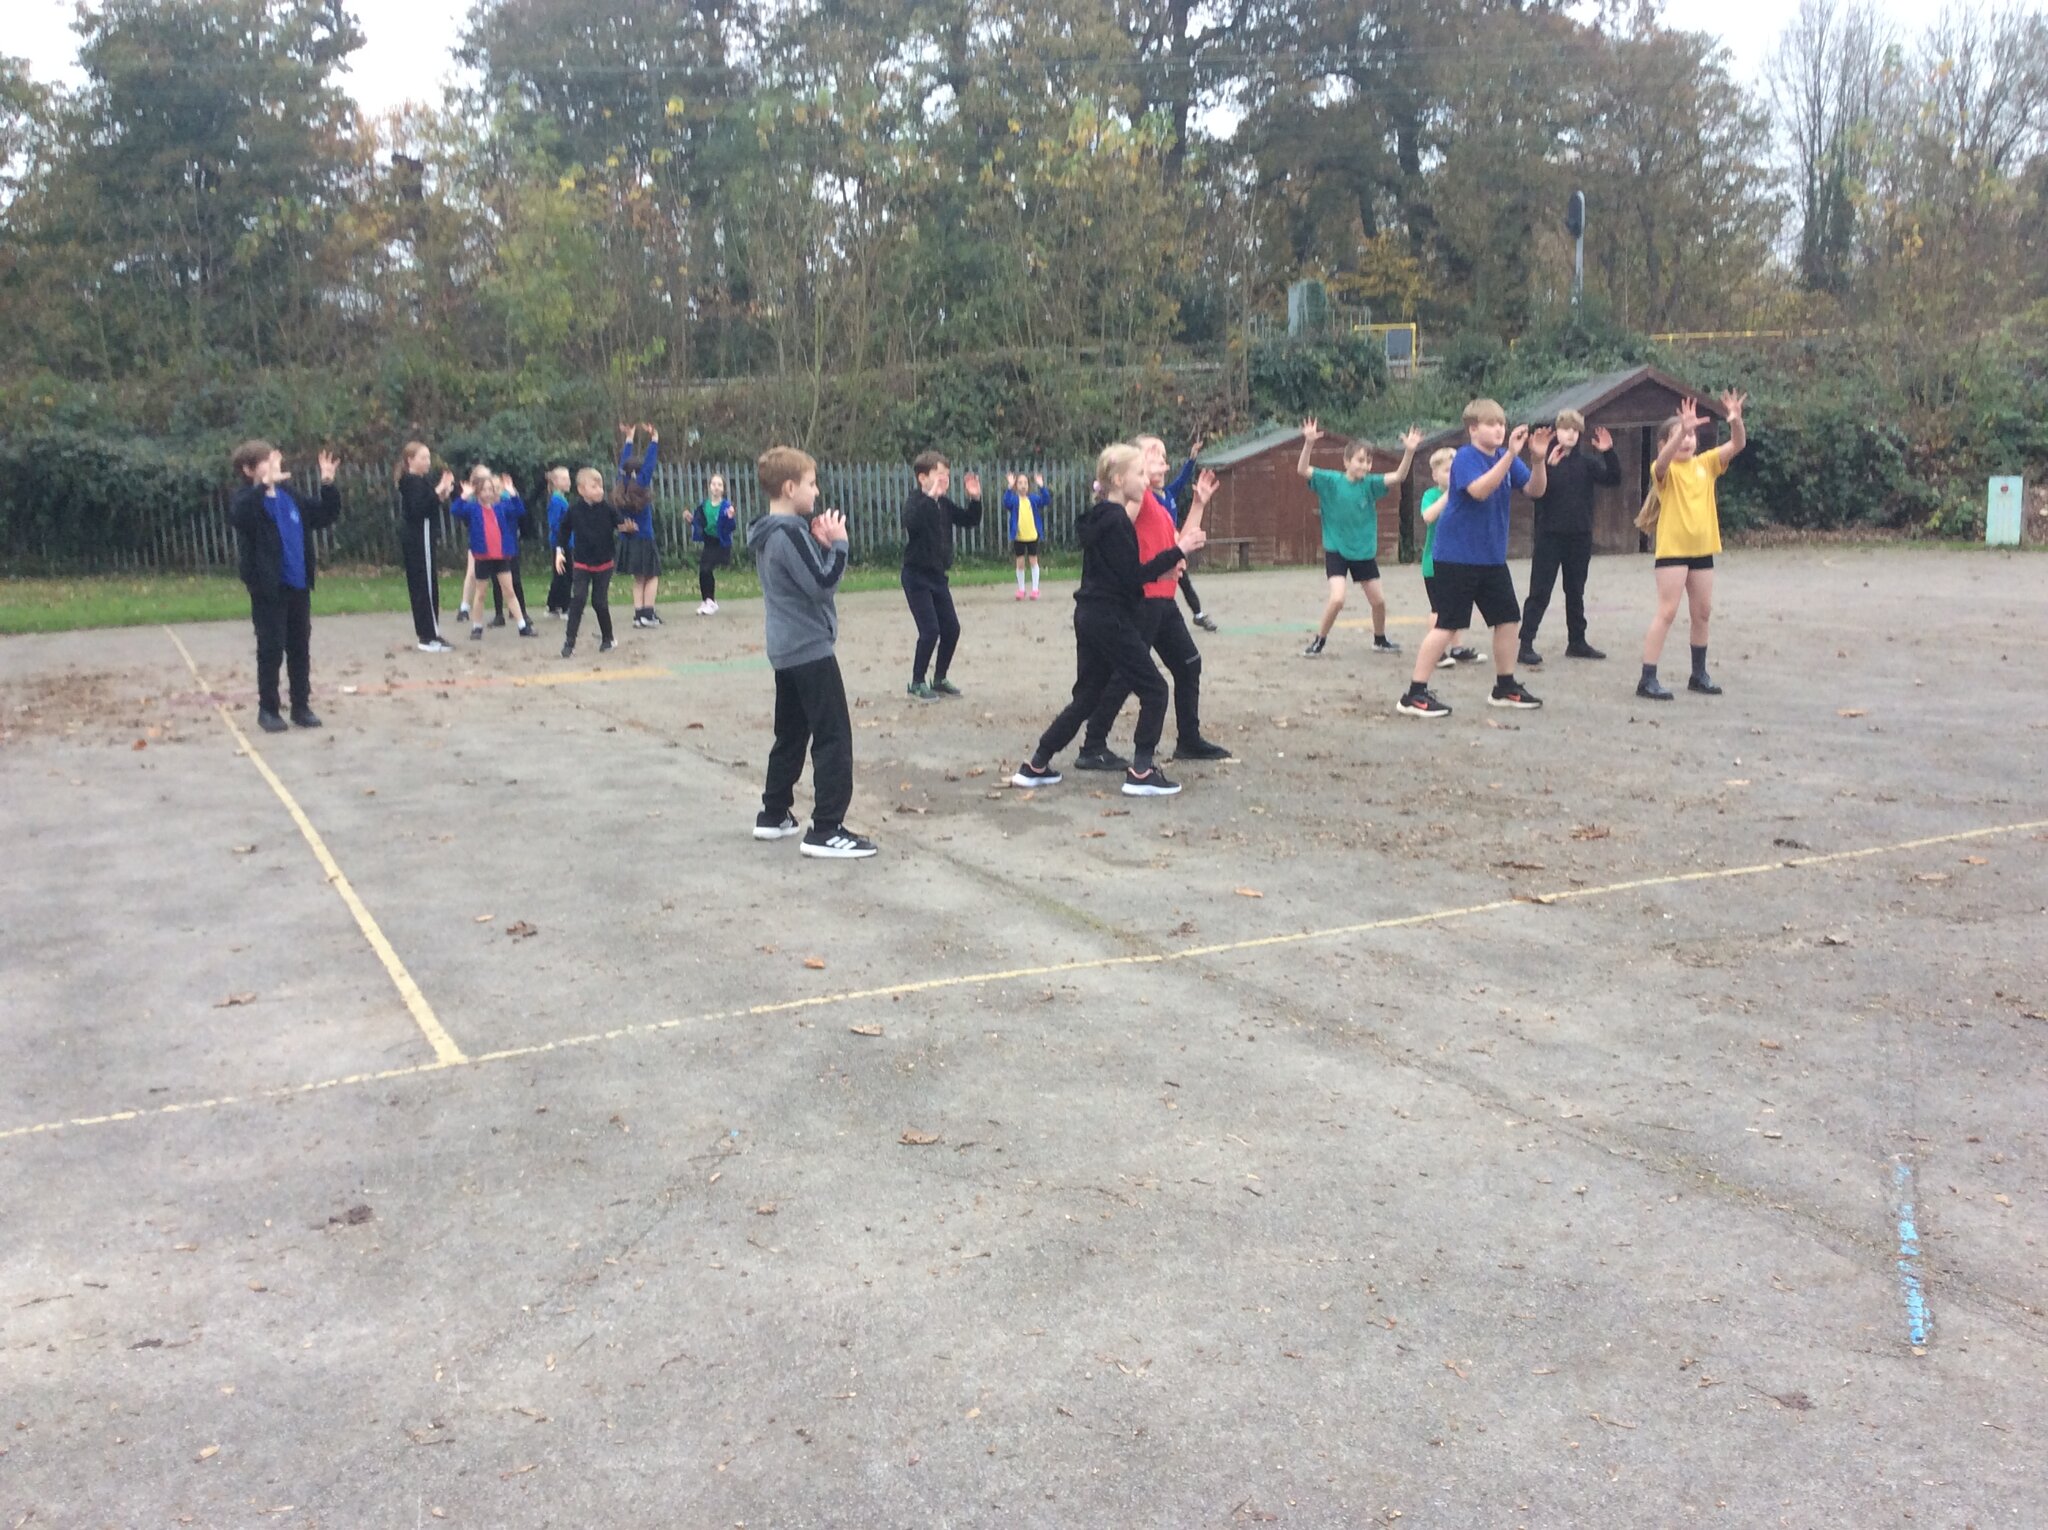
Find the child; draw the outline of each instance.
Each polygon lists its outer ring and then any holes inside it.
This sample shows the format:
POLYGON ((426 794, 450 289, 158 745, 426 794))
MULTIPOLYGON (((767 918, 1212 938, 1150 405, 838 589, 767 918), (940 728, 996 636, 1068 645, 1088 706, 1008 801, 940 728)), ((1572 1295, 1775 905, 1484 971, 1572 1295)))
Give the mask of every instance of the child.
MULTIPOLYGON (((1135 443, 1143 449, 1157 449, 1159 481, 1154 483, 1153 490, 1177 526, 1181 523, 1182 512, 1197 478, 1198 459, 1204 439, 1198 434, 1190 443, 1186 459, 1170 483, 1164 482, 1165 452, 1163 441, 1156 437, 1138 437, 1135 443)), ((1188 570, 1184 566, 1179 579, 1181 593, 1187 600, 1191 617, 1197 626, 1212 633, 1218 630, 1217 622, 1204 608, 1188 570)))
POLYGON ((451 497, 454 486, 453 474, 444 469, 437 482, 430 477, 433 456, 426 444, 412 440, 402 449, 394 480, 400 503, 400 540, 419 652, 435 653, 452 651, 452 646, 442 638, 438 624, 440 601, 433 545, 435 523, 451 497))
POLYGON ((1371 473, 1371 448, 1367 442, 1355 441, 1346 449, 1342 473, 1312 466, 1313 448, 1322 435, 1317 419, 1310 418, 1302 423, 1303 444, 1296 470, 1314 491, 1321 525, 1328 596, 1317 634, 1303 652, 1303 657, 1320 657, 1347 597, 1347 577, 1358 582, 1368 599, 1374 632, 1373 651, 1386 654, 1398 654, 1400 646, 1386 636, 1386 608, 1377 558, 1378 538, 1377 502, 1388 489, 1405 483, 1422 436, 1412 427, 1403 438, 1404 453, 1396 470, 1384 475, 1371 473))
MULTIPOLYGON (((474 550, 466 550, 464 582, 458 610, 459 623, 470 624, 472 605, 478 592, 476 573, 476 556, 474 550)), ((494 475, 488 464, 479 462, 472 466, 463 483, 467 500, 474 502, 481 500, 483 489, 486 484, 494 481, 494 475)), ((450 509, 451 518, 462 519, 452 503, 450 509)), ((462 497, 457 497, 455 504, 462 503, 462 497)))
POLYGON ((471 607, 471 640, 481 641, 484 629, 480 621, 482 587, 493 585, 508 605, 520 637, 537 637, 537 631, 528 620, 514 590, 509 558, 516 545, 515 521, 500 500, 498 479, 487 470, 474 483, 474 498, 457 499, 451 507, 451 514, 468 525, 475 586, 471 607))
POLYGON ((1507 562, 1511 494, 1518 488, 1540 497, 1546 484, 1549 428, 1518 426, 1510 434, 1502 406, 1490 399, 1477 399, 1467 405, 1462 415, 1469 442, 1453 456, 1444 504, 1437 521, 1433 559, 1436 588, 1434 625, 1421 642, 1409 689, 1396 705, 1399 713, 1429 719, 1448 716, 1451 710, 1428 689, 1427 680, 1448 649, 1456 632, 1469 625, 1474 604, 1492 630, 1496 678, 1489 704, 1499 707, 1534 709, 1543 703, 1517 681, 1512 671, 1520 612, 1507 562), (1530 444, 1536 448, 1534 467, 1522 460, 1521 451, 1530 444))
POLYGON ((707 495, 692 517, 690 527, 692 540, 702 545, 699 561, 700 604, 696 614, 705 615, 716 614, 719 608, 716 598, 716 571, 731 563, 731 551, 736 515, 721 475, 713 474, 707 485, 707 495))
POLYGON ((1619 485, 1620 467, 1609 431, 1600 427, 1592 436, 1593 456, 1578 450, 1586 422, 1579 412, 1565 409, 1555 418, 1556 440, 1548 455, 1548 480, 1542 496, 1536 500, 1530 586, 1520 633, 1519 663, 1538 667, 1544 661, 1533 645, 1560 569, 1563 577, 1568 635, 1567 657, 1598 660, 1606 656, 1587 642, 1584 591, 1593 543, 1593 508, 1596 487, 1619 485))
MULTIPOLYGON (((1435 621, 1437 596, 1433 554, 1436 529, 1450 480, 1450 468, 1456 452, 1451 448, 1442 448, 1431 455, 1432 486, 1423 492, 1418 511, 1425 524, 1425 535, 1421 558, 1421 567, 1432 627, 1435 621)), ((1453 646, 1448 647, 1437 668, 1448 668, 1460 663, 1476 662, 1480 656, 1472 648, 1454 645, 1461 633, 1453 633, 1453 646)))
POLYGON ((577 502, 566 506, 558 520, 554 540, 553 564, 556 578, 570 581, 566 609, 567 623, 561 658, 572 657, 586 602, 594 609, 600 633, 600 653, 610 652, 615 645, 608 600, 609 585, 615 568, 617 532, 634 526, 621 509, 606 498, 603 475, 597 469, 585 467, 576 474, 577 502))
POLYGON ((571 577, 561 566, 562 560, 552 557, 553 550, 564 547, 560 539, 561 524, 570 507, 571 474, 567 465, 555 465, 548 470, 546 481, 550 491, 545 520, 546 542, 555 571, 551 579, 546 606, 547 614, 554 617, 566 617, 570 601, 571 577))
POLYGON ((637 528, 621 544, 620 567, 633 581, 634 627, 655 628, 663 624, 655 608, 661 571, 651 485, 658 459, 659 436, 652 424, 628 425, 619 425, 622 441, 618 465, 617 502, 637 528), (649 440, 636 468, 632 462, 636 432, 645 431, 649 440))
POLYGON ((304 513, 288 489, 280 452, 267 441, 251 440, 236 448, 230 461, 240 483, 230 502, 230 519, 239 540, 239 573, 249 593, 257 646, 259 724, 265 732, 285 732, 278 691, 280 663, 288 667, 292 723, 303 728, 318 728, 322 721, 310 710, 310 594, 316 581, 315 532, 335 525, 341 510, 340 494, 334 483, 339 461, 325 450, 319 454, 320 496, 317 510, 304 513))
POLYGON ((1719 695, 1723 689, 1710 678, 1706 665, 1715 558, 1721 546, 1715 483, 1746 444, 1745 394, 1731 391, 1720 398, 1730 425, 1730 439, 1704 454, 1697 453, 1698 434, 1705 424, 1693 399, 1683 399, 1679 413, 1662 426, 1652 476, 1656 508, 1645 507, 1645 515, 1654 515, 1657 609, 1646 635, 1638 696, 1659 701, 1673 699, 1657 678, 1657 668, 1665 638, 1676 617, 1680 594, 1685 593, 1689 610, 1692 667, 1687 689, 1698 694, 1719 695))
POLYGON ((1078 673, 1070 700, 1011 778, 1013 786, 1028 788, 1053 786, 1064 778, 1050 763, 1099 707, 1108 688, 1119 683, 1140 698, 1133 759, 1122 785, 1124 795, 1171 796, 1181 789, 1156 766, 1154 752, 1162 734, 1168 687, 1153 664, 1135 618, 1144 583, 1166 575, 1206 540, 1198 525, 1182 531, 1173 544, 1149 562, 1140 561, 1135 525, 1151 481, 1144 454, 1138 447, 1119 443, 1103 450, 1095 472, 1105 497, 1084 514, 1076 528, 1084 557, 1074 616, 1078 673))
POLYGON ((1033 480, 1022 473, 1010 475, 1002 503, 1006 514, 1015 565, 1017 588, 1016 600, 1027 599, 1026 569, 1029 565, 1028 599, 1040 599, 1040 573, 1039 550, 1046 512, 1051 497, 1041 474, 1033 480))
POLYGON ((960 636, 960 626, 950 591, 949 574, 954 552, 954 529, 978 526, 983 515, 979 475, 969 471, 963 479, 968 501, 964 507, 949 499, 950 466, 943 454, 928 450, 912 462, 916 482, 900 514, 905 537, 900 580, 918 633, 908 694, 924 702, 964 694, 947 676, 960 636), (931 682, 926 681, 927 665, 933 665, 931 682))
MULTIPOLYGON (((1144 584, 1134 623, 1140 636, 1165 664, 1171 678, 1177 737, 1175 761, 1216 761, 1232 759, 1230 749, 1203 738, 1200 728, 1201 655, 1178 611, 1174 586, 1185 570, 1184 560, 1144 584)), ((1095 712, 1091 714, 1076 763, 1079 769, 1125 769, 1128 763, 1109 750, 1106 739, 1130 691, 1113 679, 1095 712)), ((1175 522, 1155 492, 1147 490, 1134 523, 1140 561, 1147 566, 1178 544, 1175 522)), ((1204 471, 1192 487, 1192 506, 1184 522, 1187 532, 1199 531, 1204 512, 1218 485, 1215 473, 1204 471)), ((1143 448, 1149 479, 1158 465, 1149 449, 1143 448)))
POLYGON ((791 808, 807 749, 812 757, 814 798, 812 824, 799 849, 807 857, 850 859, 872 857, 879 849, 874 842, 847 829, 843 820, 852 796, 852 724, 842 677, 835 655, 837 624, 834 594, 849 561, 845 519, 834 509, 812 516, 818 492, 815 461, 802 451, 777 445, 758 458, 759 482, 769 501, 768 513, 752 521, 747 536, 763 594, 767 653, 775 674, 774 742, 768 760, 762 806, 753 830, 756 840, 776 840, 796 834, 800 828, 791 808))
MULTIPOLYGON (((507 547, 506 560, 509 566, 512 589, 521 612, 527 609, 522 576, 522 539, 533 536, 537 529, 530 511, 517 491, 515 479, 508 473, 497 476, 498 505, 507 529, 507 547)), ((492 589, 494 616, 491 625, 497 627, 505 625, 503 601, 495 584, 492 589)))

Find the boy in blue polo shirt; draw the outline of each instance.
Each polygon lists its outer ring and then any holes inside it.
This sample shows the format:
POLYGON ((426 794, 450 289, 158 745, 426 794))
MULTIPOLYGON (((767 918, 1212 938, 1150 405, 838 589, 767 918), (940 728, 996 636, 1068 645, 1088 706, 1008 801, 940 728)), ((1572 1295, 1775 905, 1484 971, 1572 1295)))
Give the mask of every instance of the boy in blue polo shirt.
POLYGON ((1429 690, 1427 682, 1459 629, 1469 626, 1475 604, 1492 633, 1496 680, 1489 701, 1496 707, 1535 709, 1543 704, 1513 676, 1521 612, 1507 564, 1511 495, 1516 489, 1541 497, 1547 484, 1546 454, 1552 431, 1519 426, 1510 433, 1503 408, 1490 398, 1469 402, 1462 415, 1469 442, 1453 458, 1444 509, 1438 517, 1433 551, 1437 594, 1435 624, 1420 644, 1409 689, 1396 705, 1401 714, 1432 719, 1448 716, 1451 710, 1429 690), (1525 447, 1535 447, 1533 466, 1521 458, 1525 447))
POLYGON ((322 722, 310 709, 310 593, 316 581, 314 533, 336 524, 342 505, 335 481, 339 461, 326 450, 319 454, 320 492, 316 508, 304 512, 286 485, 281 453, 267 441, 251 440, 236 448, 230 462, 239 482, 228 511, 239 543, 239 573, 250 595, 252 624, 257 637, 258 721, 264 732, 285 732, 278 687, 280 667, 289 670, 290 720, 301 728, 318 728, 322 722))

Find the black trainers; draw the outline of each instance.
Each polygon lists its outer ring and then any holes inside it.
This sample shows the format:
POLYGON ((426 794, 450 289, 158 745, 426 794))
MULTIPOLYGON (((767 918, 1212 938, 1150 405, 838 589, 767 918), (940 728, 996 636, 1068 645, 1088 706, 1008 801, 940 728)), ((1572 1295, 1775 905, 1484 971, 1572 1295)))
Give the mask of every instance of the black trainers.
POLYGON ((1674 694, 1664 687, 1654 673, 1643 677, 1636 688, 1636 695, 1641 698, 1659 701, 1671 701, 1674 694))
POLYGON ((606 638, 601 640, 598 651, 601 654, 613 651, 617 646, 616 640, 610 638, 606 638))
POLYGON ((1401 645, 1382 634, 1376 634, 1372 646, 1374 652, 1382 654, 1397 654, 1401 652, 1401 645))
POLYGON ((1425 690, 1419 694, 1404 694, 1397 704, 1396 711, 1405 715, 1432 719, 1450 716, 1453 709, 1440 701, 1431 691, 1425 690))
POLYGON ((1207 612, 1203 611, 1195 614, 1192 619, 1197 626, 1212 633, 1218 631, 1218 625, 1214 617, 1207 612))
POLYGON ((1142 772, 1134 768, 1127 770, 1122 787, 1123 794, 1133 796, 1160 797, 1178 794, 1181 790, 1180 785, 1165 777, 1156 765, 1142 772))
POLYGON ((523 623, 518 629, 518 635, 523 638, 535 638, 539 636, 537 629, 529 620, 523 623))
POLYGON ((1707 695, 1723 695, 1723 689, 1708 676, 1694 675, 1689 678, 1687 687, 1690 692, 1707 695))
POLYGON ((1326 647, 1326 639, 1325 635, 1317 634, 1301 653, 1304 658, 1313 658, 1323 654, 1326 647))
POLYGON ((1457 646, 1447 650, 1448 654, 1462 664, 1471 664, 1479 661, 1481 656, 1477 650, 1468 646, 1457 646))
POLYGON ((878 847, 873 841, 851 832, 841 825, 828 828, 815 825, 804 835, 799 849, 804 856, 818 858, 853 859, 871 857, 878 853, 878 847))
POLYGON ((481 641, 483 636, 483 627, 480 625, 472 625, 470 635, 471 641, 481 641))
POLYGON ((1077 769, 1092 771, 1127 771, 1131 762, 1106 747, 1090 748, 1084 746, 1079 752, 1075 761, 1077 769))
POLYGON ((1498 707, 1525 709, 1538 709, 1544 704, 1519 682, 1512 679, 1504 681, 1497 680, 1489 697, 1489 704, 1498 707))
POLYGON ((1444 669, 1456 667, 1461 662, 1454 651, 1448 650, 1440 658, 1435 665, 1435 669, 1444 669))
POLYGON ((965 693, 947 677, 936 677, 931 682, 931 690, 942 697, 961 697, 965 693))
POLYGON ((663 620, 655 609, 650 607, 645 614, 647 627, 658 627, 664 624, 663 620))
POLYGON ((324 725, 321 720, 308 706, 300 706, 292 709, 290 716, 291 723, 300 728, 318 728, 324 725))
POLYGON ((1224 746, 1199 737, 1190 741, 1177 743, 1174 756, 1175 760, 1210 761, 1230 760, 1234 758, 1232 752, 1224 746))
POLYGON ((1587 660, 1603 660, 1608 656, 1581 638, 1569 643, 1566 652, 1566 657, 1587 660))
POLYGON ((506 626, 506 620, 502 612, 495 614, 489 625, 494 628, 500 628, 506 626))
POLYGON ((753 837, 758 841, 775 841, 802 833, 802 827, 792 813, 785 811, 779 818, 765 811, 758 813, 753 830, 753 837))
POLYGON ((267 709, 259 709, 257 719, 259 727, 265 732, 280 733, 287 731, 288 726, 282 717, 275 711, 267 709))
POLYGON ((1047 787, 1059 784, 1063 779, 1062 773, 1049 765, 1041 769, 1026 759, 1010 777, 1011 785, 1021 788, 1047 787))
POLYGON ((571 658, 574 652, 574 645, 565 641, 560 651, 560 657, 565 660, 571 658))
POLYGON ((1523 642, 1520 647, 1517 658, 1518 664, 1530 667, 1540 667, 1544 661, 1542 656, 1529 643, 1523 642))

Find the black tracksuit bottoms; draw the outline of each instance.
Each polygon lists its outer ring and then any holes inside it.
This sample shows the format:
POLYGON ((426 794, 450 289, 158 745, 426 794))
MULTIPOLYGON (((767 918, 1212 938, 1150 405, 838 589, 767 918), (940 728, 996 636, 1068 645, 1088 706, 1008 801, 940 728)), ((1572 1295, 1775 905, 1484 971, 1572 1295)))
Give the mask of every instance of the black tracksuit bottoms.
POLYGON ((961 634, 961 630, 947 578, 918 569, 906 568, 901 571, 900 582, 918 631, 913 668, 913 681, 922 681, 937 652, 933 678, 946 678, 961 634))
MULTIPOLYGON (((1178 742, 1189 745, 1201 738, 1199 693, 1202 658, 1173 597, 1143 599, 1134 620, 1140 636, 1165 664, 1172 680, 1173 704, 1178 742)), ((1088 721, 1082 747, 1093 750, 1103 748, 1130 691, 1122 684, 1113 681, 1088 721)))
POLYGON ((612 642, 613 632, 607 595, 614 572, 611 568, 594 571, 578 566, 569 577, 568 616, 564 644, 571 647, 575 644, 587 601, 595 614, 602 642, 612 642))
POLYGON ((829 830, 841 827, 852 798, 852 730, 849 707, 836 656, 831 655, 775 672, 774 736, 762 800, 763 812, 776 820, 791 810, 807 749, 812 760, 814 801, 812 821, 815 828, 829 830))
POLYGON ((308 707, 310 694, 310 596, 307 590, 283 587, 261 596, 251 593, 251 615, 257 642, 259 707, 273 713, 280 711, 279 682, 280 666, 288 668, 290 704, 294 711, 308 707))
POLYGON ((1049 764, 1103 705, 1107 692, 1117 689, 1119 707, 1124 696, 1135 693, 1140 703, 1134 738, 1135 765, 1141 769, 1149 767, 1163 732, 1169 687, 1152 662, 1135 613, 1099 602, 1077 603, 1074 618, 1077 649, 1077 677, 1070 702, 1041 737, 1033 759, 1049 764))
POLYGON ((1584 592, 1592 551, 1592 534, 1546 533, 1538 535, 1533 542, 1530 581, 1519 638, 1523 644, 1532 644, 1548 607, 1556 577, 1562 572, 1569 641, 1582 644, 1587 632, 1584 592))
POLYGON ((438 620, 440 605, 437 573, 433 552, 433 528, 431 522, 423 522, 400 530, 399 536, 402 559, 406 574, 412 614, 418 642, 429 643, 440 639, 438 620))

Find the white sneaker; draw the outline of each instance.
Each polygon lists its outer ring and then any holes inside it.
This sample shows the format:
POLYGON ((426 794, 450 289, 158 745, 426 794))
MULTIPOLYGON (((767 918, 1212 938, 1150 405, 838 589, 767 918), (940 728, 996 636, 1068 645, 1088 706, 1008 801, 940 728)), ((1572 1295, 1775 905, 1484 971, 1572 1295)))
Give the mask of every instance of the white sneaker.
POLYGON ((700 601, 700 603, 695 609, 695 614, 702 616, 710 614, 710 603, 707 601, 700 601))
POLYGON ((720 608, 718 603, 715 599, 708 602, 706 606, 706 614, 717 614, 720 608))
POLYGON ((438 638, 428 642, 416 644, 417 650, 424 653, 441 653, 453 651, 454 646, 438 638))

